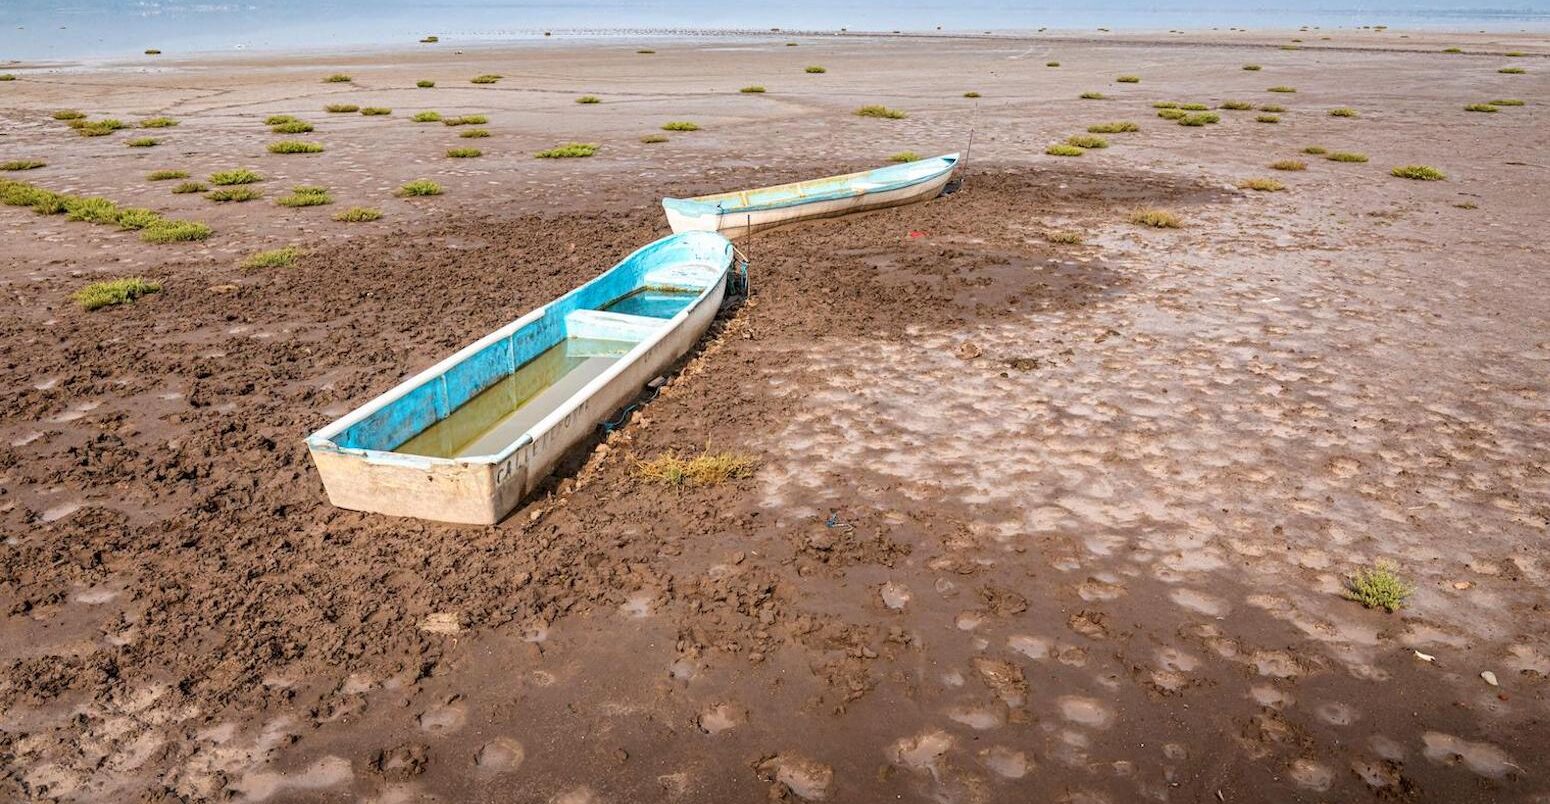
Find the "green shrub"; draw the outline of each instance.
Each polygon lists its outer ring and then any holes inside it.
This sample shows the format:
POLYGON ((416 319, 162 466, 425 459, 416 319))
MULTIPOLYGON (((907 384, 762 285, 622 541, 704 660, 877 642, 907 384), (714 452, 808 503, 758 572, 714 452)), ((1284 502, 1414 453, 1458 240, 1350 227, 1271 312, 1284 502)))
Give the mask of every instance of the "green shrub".
POLYGON ((335 214, 332 219, 342 222, 369 222, 379 220, 383 214, 378 209, 359 207, 354 207, 335 214))
POLYGON ((1171 108, 1164 108, 1157 111, 1157 117, 1169 120, 1180 120, 1189 114, 1181 109, 1171 108))
POLYGON ((347 83, 353 80, 350 75, 340 73, 331 75, 322 80, 327 83, 347 83))
POLYGON ((591 143, 577 143, 573 142, 539 152, 534 154, 535 158, 545 159, 564 158, 580 158, 593 156, 598 151, 598 145, 591 143))
POLYGON ((1119 83, 1124 83, 1135 84, 1140 82, 1141 80, 1140 76, 1134 75, 1120 75, 1115 80, 1119 83))
POLYGON ((1357 110, 1349 107, 1338 107, 1328 111, 1329 116, 1347 118, 1354 118, 1358 116, 1357 110))
POLYGON ((1269 167, 1276 170, 1287 171, 1305 171, 1307 166, 1305 162, 1297 160, 1279 160, 1270 164, 1269 167))
POLYGON ((695 123, 687 121, 670 121, 662 125, 661 129, 666 131, 683 132, 690 132, 699 130, 700 126, 695 123))
POLYGON ((222 203, 233 202, 245 202, 261 198, 262 194, 259 190, 246 186, 235 186, 211 191, 205 197, 209 200, 222 203))
POLYGON ((485 74, 472 78, 470 83, 477 84, 494 84, 498 82, 502 76, 495 74, 485 74))
POLYGON ((293 245, 281 248, 257 252, 251 255, 242 262, 240 267, 248 270, 266 268, 286 268, 293 265, 300 254, 299 249, 293 245))
POLYGON ((1182 103, 1177 106, 1178 109, 1186 111, 1206 111, 1210 108, 1207 104, 1199 103, 1182 103))
POLYGON ((1260 105, 1259 110, 1263 112, 1279 114, 1287 111, 1285 107, 1275 104, 1260 105))
MULTIPOLYGON (((638 49, 635 53, 643 55, 649 55, 654 54, 657 52, 653 49, 638 49)), ((794 46, 794 43, 788 43, 788 46, 794 46)))
POLYGON ((147 174, 148 181, 161 181, 187 178, 189 174, 186 171, 173 169, 165 169, 161 170, 157 170, 147 174))
POLYGON ((52 113, 52 119, 62 121, 80 120, 86 118, 85 113, 76 110, 58 110, 52 113))
POLYGON ((1238 185, 1239 188, 1257 191, 1268 192, 1274 192, 1283 190, 1286 186, 1277 180, 1266 178, 1253 178, 1242 181, 1238 185))
POLYGON ((19 79, 14 74, 4 73, 0 75, 0 82, 6 82, 15 81, 19 79))
POLYGON ((392 109, 384 107, 362 107, 359 114, 366 116, 386 116, 392 114, 392 109))
POLYGON ((65 201, 64 208, 68 220, 102 224, 113 224, 117 222, 119 209, 115 203, 107 199, 98 197, 72 197, 65 201))
POLYGON ((1382 608, 1391 613, 1402 607, 1414 589, 1396 573, 1394 565, 1380 561, 1374 567, 1361 569, 1347 578, 1344 596, 1348 599, 1361 603, 1365 608, 1382 608))
POLYGON ((1049 155, 1067 157, 1076 157, 1081 156, 1086 152, 1082 148, 1070 145, 1057 143, 1049 145, 1046 149, 1045 153, 1049 155))
POLYGON ((144 208, 127 208, 119 210, 114 220, 121 230, 141 230, 160 223, 164 220, 158 212, 144 208))
POLYGON ((1443 53, 1452 54, 1457 54, 1463 52, 1461 48, 1455 47, 1449 47, 1442 50, 1443 53))
POLYGON ((1176 109, 1180 106, 1177 102, 1169 101, 1157 101, 1152 103, 1152 107, 1156 109, 1176 109))
POLYGON ((811 74, 821 74, 826 73, 826 68, 822 66, 813 65, 805 67, 805 72, 811 74))
POLYGON ((1061 63, 1057 61, 1050 61, 1046 62, 1045 66, 1049 68, 1057 68, 1061 66, 1061 63))
POLYGON ((338 103, 340 104, 329 104, 324 107, 325 111, 331 113, 354 113, 359 111, 360 107, 353 104, 338 103))
POLYGON ((435 88, 435 82, 430 80, 420 80, 415 83, 418 88, 435 88))
POLYGON ((0 171, 23 171, 41 168, 46 166, 46 163, 36 160, 12 160, 0 164, 0 171))
POLYGON ((433 181, 421 179, 408 182, 399 189, 398 195, 409 197, 418 197, 439 195, 443 192, 441 186, 433 181))
POLYGON ((645 144, 651 144, 662 143, 670 140, 667 136, 659 134, 649 134, 641 137, 639 141, 645 144))
POLYGON ((92 283, 73 293, 73 300, 85 310, 89 311, 111 306, 130 303, 143 296, 158 292, 162 288, 158 283, 139 277, 130 277, 92 283))
POLYGON ((314 126, 307 122, 299 120, 292 120, 271 126, 271 132, 278 134, 290 134, 309 133, 314 131, 314 126))
POLYGON ((1108 97, 1099 92, 1089 91, 1088 92, 1084 92, 1079 95, 1079 99, 1094 100, 1106 100, 1108 97))
POLYGON ((175 186, 171 192, 175 194, 183 194, 202 193, 209 189, 207 185, 201 182, 192 181, 183 182, 175 186))
POLYGON ((1236 111, 1251 110, 1254 108, 1252 104, 1246 102, 1229 100, 1224 102, 1219 105, 1219 109, 1236 111))
POLYGON ((439 42, 439 36, 433 35, 428 35, 419 40, 420 43, 435 43, 439 42))
POLYGON ((294 208, 333 204, 333 200, 326 187, 314 186, 294 186, 291 194, 277 199, 276 203, 282 206, 294 208))
POLYGON ((1303 149, 1302 152, 1309 155, 1324 155, 1328 153, 1327 149, 1321 146, 1308 146, 1303 149))
POLYGON ((1279 116, 1271 114, 1262 114, 1255 117, 1256 122, 1274 124, 1279 122, 1279 116))
POLYGON ((1084 241, 1084 236, 1080 232, 1069 230, 1052 230, 1044 233, 1044 236, 1047 242, 1065 245, 1081 245, 1084 241))
POLYGON ((445 151, 448 158, 476 158, 482 156, 480 149, 463 147, 465 148, 452 148, 445 151))
POLYGON ((1497 72, 1501 74, 1525 74, 1526 70, 1524 68, 1516 67, 1504 67, 1497 70, 1497 72))
POLYGON ((433 111, 423 111, 415 114, 410 118, 412 122, 420 123, 429 122, 438 122, 442 120, 440 113, 433 111))
POLYGON ((300 122, 300 119, 291 114, 277 114, 266 117, 264 124, 268 126, 275 126, 289 123, 300 122))
POLYGON ((576 99, 575 103, 586 105, 597 104, 601 102, 600 98, 594 95, 583 95, 576 99))
POLYGON ((759 85, 751 85, 740 88, 739 92, 745 94, 762 94, 766 92, 765 86, 759 85))
POLYGON ((213 173, 207 179, 212 185, 225 186, 255 183, 263 180, 262 176, 256 172, 245 168, 237 168, 213 173))
POLYGON ((903 151, 892 154, 888 157, 888 161, 902 163, 917 161, 921 159, 921 155, 913 151, 903 151))
POLYGON ((160 144, 159 139, 148 137, 140 137, 128 140, 125 144, 129 147, 153 147, 160 144))
POLYGON ((1440 181, 1446 179, 1446 174, 1435 168, 1424 165, 1413 164, 1396 167, 1391 170, 1391 175, 1402 178, 1426 181, 1440 181))
POLYGON ((1080 135, 1074 135, 1067 138, 1066 144, 1086 149, 1102 149, 1108 147, 1108 142, 1102 137, 1090 134, 1084 134, 1080 135))
POLYGON ((963 94, 963 97, 972 99, 976 99, 982 97, 980 92, 974 91, 968 91, 963 94))
POLYGON ((1257 64, 1247 64, 1242 66, 1242 70, 1249 71, 1259 71, 1263 68, 1257 64))
POLYGON ((196 222, 176 220, 166 220, 141 230, 141 239, 146 242, 159 244, 177 242, 201 241, 210 237, 213 231, 209 226, 196 222))
POLYGON ((1368 157, 1364 154, 1353 152, 1331 152, 1326 155, 1327 160, 1346 163, 1364 163, 1368 161, 1368 157))
POLYGON ((876 104, 869 104, 863 106, 856 110, 855 114, 859 116, 865 117, 896 120, 906 118, 907 114, 900 110, 892 109, 882 105, 876 104))
POLYGON ((1179 125, 1195 127, 1218 123, 1220 118, 1215 113, 1201 113, 1189 114, 1177 121, 1179 125))
POLYGON ((459 132, 459 137, 472 139, 479 138, 486 138, 491 136, 490 131, 483 129, 472 129, 459 132))
POLYGON ((169 117, 161 116, 142 120, 139 124, 141 128, 164 128, 179 126, 179 121, 169 117))
POLYGON ((1268 92, 1279 93, 1295 93, 1296 89, 1290 86, 1278 85, 1279 86, 1274 86, 1267 89, 1268 92))
POLYGON ((159 49, 152 48, 144 50, 145 55, 159 55, 163 52, 159 49))
POLYGON ((1139 209, 1132 212, 1129 218, 1132 223, 1153 228, 1181 228, 1182 223, 1179 217, 1170 211, 1158 209, 1139 209))
POLYGON ((1130 121, 1115 121, 1091 125, 1086 128, 1089 133, 1100 134, 1125 133, 1140 131, 1139 125, 1130 121))
POLYGON ((1500 110, 1494 105, 1477 103, 1464 106, 1464 111, 1486 113, 1495 113, 1500 110))
POLYGON ((1520 107, 1525 106, 1525 101, 1518 99, 1500 99, 1489 101, 1490 105, 1501 107, 1520 107))
POLYGON ((463 116, 443 118, 442 122, 448 126, 477 125, 483 125, 488 123, 488 118, 484 115, 463 115, 463 116))
POLYGON ((111 134, 126 127, 121 121, 114 119, 104 119, 95 121, 71 121, 79 124, 73 126, 81 136, 92 137, 103 136, 111 134))

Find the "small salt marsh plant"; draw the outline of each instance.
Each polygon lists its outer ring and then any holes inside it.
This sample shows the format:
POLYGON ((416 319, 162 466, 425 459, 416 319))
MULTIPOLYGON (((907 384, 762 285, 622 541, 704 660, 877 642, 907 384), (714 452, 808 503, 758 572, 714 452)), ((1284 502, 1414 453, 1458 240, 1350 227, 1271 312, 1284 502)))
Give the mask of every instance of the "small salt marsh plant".
POLYGON ((108 199, 97 197, 68 197, 64 203, 66 218, 73 221, 80 221, 99 224, 113 224, 117 222, 119 211, 117 205, 108 199))
POLYGON ((300 250, 293 245, 281 248, 257 252, 246 258, 240 265, 241 269, 249 270, 271 268, 287 268, 293 266, 300 255, 300 250))
POLYGON ((138 125, 142 128, 149 128, 153 129, 174 127, 180 124, 175 118, 163 116, 142 119, 138 125))
POLYGON ((1068 137, 1065 142, 1068 145, 1074 146, 1085 149, 1101 149, 1106 148, 1110 145, 1103 137, 1091 134, 1081 134, 1068 137))
POLYGON ((1113 121, 1087 126, 1087 132, 1095 134, 1103 134, 1126 133, 1141 131, 1139 125, 1130 121, 1113 121))
POLYGON ((1085 153, 1084 149, 1079 147, 1062 143, 1058 143, 1049 145, 1044 152, 1048 155, 1066 157, 1077 157, 1081 156, 1085 153))
POLYGON ((490 132, 485 129, 470 129, 459 132, 459 137, 469 139, 486 138, 491 136, 490 132))
POLYGON ((1125 75, 1121 75, 1116 78, 1116 82, 1121 83, 1133 84, 1140 83, 1141 79, 1139 75, 1127 74, 1125 75))
POLYGON ((1254 108, 1253 104, 1246 102, 1233 100, 1229 100, 1221 103, 1218 108, 1223 110, 1244 111, 1251 110, 1254 108))
POLYGON ((1518 99, 1498 99, 1489 101, 1490 105, 1498 107, 1520 107, 1525 106, 1525 101, 1518 99))
POLYGON ((982 97, 981 93, 974 91, 966 91, 963 95, 964 98, 976 99, 982 97))
POLYGON ((18 80, 14 74, 4 73, 0 75, 0 82, 9 82, 18 80))
POLYGON ((1337 107, 1328 111, 1328 115, 1333 117, 1348 118, 1353 118, 1358 117, 1359 113, 1356 109, 1348 107, 1337 107))
POLYGON ((362 107, 359 114, 366 116, 386 116, 392 114, 392 109, 385 107, 362 107))
POLYGON ((161 284, 139 277, 129 277, 91 283, 76 291, 72 296, 73 300, 85 310, 90 311, 106 307, 131 303, 137 299, 161 291, 161 284))
POLYGON ((739 92, 743 94, 763 94, 766 92, 766 88, 762 85, 751 85, 740 88, 739 92))
POLYGON ((476 158, 482 156, 482 151, 475 148, 462 147, 460 148, 452 148, 447 150, 445 155, 449 158, 456 158, 460 159, 469 158, 476 158))
POLYGON ((1326 154, 1326 160, 1345 163, 1364 163, 1369 161, 1367 155, 1357 152, 1347 152, 1337 151, 1326 154))
POLYGON ((878 104, 869 104, 863 106, 856 110, 855 115, 863 117, 895 120, 907 118, 907 114, 900 110, 894 109, 878 104))
POLYGON ((1048 68, 1059 68, 1062 64, 1058 61, 1049 61, 1044 65, 1048 68))
POLYGON ((1189 114, 1177 120, 1179 125, 1185 126, 1196 127, 1219 123, 1220 118, 1217 114, 1206 112, 1189 114))
POLYGON ((738 453, 721 451, 713 452, 708 446, 700 454, 687 459, 670 452, 648 461, 637 461, 635 467, 636 476, 646 482, 674 487, 719 485, 730 481, 752 477, 758 464, 752 457, 738 453))
POLYGON ((160 142, 158 139, 150 137, 141 137, 128 140, 126 144, 129 147, 141 148, 158 146, 160 142))
POLYGON ((502 77, 500 74, 483 74, 470 79, 471 83, 476 84, 484 85, 497 83, 502 77))
POLYGON ((1094 91, 1087 91, 1089 92, 1084 92, 1079 95, 1079 99, 1090 100, 1107 100, 1108 98, 1103 93, 1094 91))
POLYGON ((255 200, 262 197, 262 192, 249 186, 234 186, 213 190, 205 195, 207 199, 220 203, 240 203, 255 200))
POLYGON ((1436 168, 1425 165, 1414 164, 1395 167, 1391 171, 1391 175, 1406 179, 1426 181, 1440 181, 1446 179, 1446 174, 1436 168))
POLYGON ((185 194, 202 193, 208 190, 208 186, 204 183, 196 181, 187 181, 179 184, 174 187, 171 192, 175 194, 185 194))
POLYGON ((1259 71, 1262 69, 1261 65, 1255 64, 1247 64, 1243 65, 1241 69, 1245 71, 1259 71))
POLYGON ((1274 93, 1295 93, 1297 90, 1293 87, 1282 85, 1268 87, 1266 91, 1274 93))
POLYGON ((111 118, 92 121, 80 120, 71 121, 73 127, 81 136, 90 137, 106 136, 126 127, 124 123, 116 119, 111 118))
POLYGON ((827 72, 825 67, 817 65, 810 65, 805 68, 805 72, 809 74, 822 74, 827 72))
POLYGON ((37 160, 12 160, 0 164, 0 171, 24 171, 42 168, 46 166, 45 162, 37 160))
POLYGON ((1156 101, 1152 103, 1152 108, 1159 109, 1176 109, 1180 106, 1178 102, 1170 101, 1156 101))
POLYGON ((1269 168, 1282 171, 1304 171, 1307 167, 1306 163, 1302 161, 1289 159, 1287 160, 1279 160, 1270 164, 1269 168))
POLYGON ((143 241, 156 244, 202 241, 210 237, 214 231, 208 226, 199 222, 176 220, 164 220, 141 230, 140 236, 143 241))
POLYGON ((419 40, 420 43, 424 43, 431 44, 439 42, 439 36, 435 35, 428 35, 419 40))
POLYGON ((1526 53, 1521 51, 1509 51, 1504 54, 1505 56, 1510 57, 1522 57, 1526 55, 1526 53))
POLYGON ((237 168, 213 173, 208 178, 209 183, 218 186, 227 186, 249 184, 263 181, 262 175, 254 171, 244 168, 237 168))
POLYGON ((428 80, 420 80, 416 82, 416 88, 434 88, 436 84, 434 81, 428 80))
POLYGON ((534 158, 545 159, 582 158, 593 156, 597 151, 599 146, 594 143, 584 143, 572 142, 538 152, 534 154, 534 158))
POLYGON ((699 130, 700 126, 693 122, 685 121, 670 121, 662 125, 661 129, 666 131, 683 132, 690 132, 699 130))
POLYGON ((584 95, 577 98, 575 102, 579 104, 586 105, 598 104, 602 101, 597 95, 584 95))
POLYGON ((1259 111, 1277 114, 1284 113, 1288 110, 1283 106, 1276 104, 1264 104, 1259 107, 1259 111))
MULTIPOLYGON (((638 49, 635 53, 642 55, 652 55, 657 52, 653 49, 638 49)), ((795 43, 788 43, 788 46, 795 46, 795 43)))
POLYGON ((1199 103, 1182 103, 1176 107, 1181 110, 1195 112, 1202 111, 1206 111, 1210 108, 1207 104, 1199 103))
POLYGON ((1081 245, 1084 241, 1084 236, 1079 232, 1071 230, 1051 230, 1044 233, 1045 240, 1050 243, 1066 245, 1081 245))
POLYGON ((1256 116, 1255 121, 1259 123, 1276 124, 1280 122, 1279 116, 1272 114, 1262 114, 1256 116))
POLYGON ((1463 52, 1461 48, 1455 47, 1450 47, 1442 50, 1441 52, 1447 54, 1458 54, 1463 52))
POLYGON ((918 153, 913 151, 902 151, 893 154, 888 157, 888 162, 905 163, 921 160, 922 156, 918 153))
POLYGON ((341 73, 337 73, 326 77, 323 80, 324 83, 348 83, 354 81, 351 75, 341 73))
POLYGON ((640 137, 639 142, 646 144, 651 144, 662 143, 670 140, 667 136, 660 134, 650 134, 640 137))
POLYGON ((422 111, 411 116, 410 120, 417 123, 438 122, 442 120, 442 116, 439 112, 433 111, 422 111))
POLYGON ((292 191, 289 195, 280 197, 275 201, 279 205, 293 208, 317 206, 332 204, 333 200, 326 187, 307 185, 292 186, 292 191))
POLYGON ((452 117, 447 117, 442 120, 443 124, 447 126, 480 125, 488 124, 488 118, 484 115, 475 114, 452 117))
POLYGON ((355 113, 359 111, 360 107, 354 104, 340 103, 335 104, 329 104, 324 107, 324 110, 329 113, 355 113))
POLYGON ((378 220, 382 217, 381 211, 373 208, 354 207, 335 214, 333 217, 334 221, 355 223, 360 222, 370 222, 378 220))
POLYGON ((1504 67, 1497 70, 1498 74, 1508 74, 1517 75, 1526 74, 1526 69, 1519 67, 1504 67))
POLYGON ((435 182, 428 180, 421 179, 408 182, 401 187, 396 194, 407 197, 420 197, 440 195, 442 191, 441 186, 435 182))
POLYGON ((1132 224, 1155 228, 1182 228, 1182 220, 1174 213, 1166 209, 1137 209, 1131 213, 1129 219, 1132 224))
POLYGON ((1281 182, 1274 179, 1264 178, 1250 178, 1239 183, 1238 188, 1243 189, 1264 192, 1276 192, 1285 189, 1285 185, 1281 182))
POLYGON ((1302 149, 1302 153, 1310 155, 1324 155, 1328 153, 1327 149, 1321 146, 1313 145, 1315 146, 1308 146, 1302 149))
POLYGON ((86 114, 78 110, 68 109, 54 111, 51 116, 54 120, 63 121, 81 120, 86 118, 86 114))
POLYGON ((1175 108, 1164 108, 1157 111, 1157 117, 1169 120, 1179 120, 1185 117, 1189 114, 1183 110, 1175 108))
POLYGON ((1490 104, 1477 103, 1467 105, 1463 107, 1465 111, 1483 113, 1495 113, 1499 111, 1497 107, 1490 104))
POLYGON ((1384 561, 1380 561, 1371 567, 1361 568, 1346 578, 1344 598, 1363 604, 1367 608, 1381 608, 1392 613, 1402 607, 1415 589, 1397 574, 1394 564, 1384 561))
POLYGON ((119 210, 113 222, 122 230, 131 231, 136 231, 145 229, 163 222, 161 215, 153 210, 145 208, 127 208, 119 210))

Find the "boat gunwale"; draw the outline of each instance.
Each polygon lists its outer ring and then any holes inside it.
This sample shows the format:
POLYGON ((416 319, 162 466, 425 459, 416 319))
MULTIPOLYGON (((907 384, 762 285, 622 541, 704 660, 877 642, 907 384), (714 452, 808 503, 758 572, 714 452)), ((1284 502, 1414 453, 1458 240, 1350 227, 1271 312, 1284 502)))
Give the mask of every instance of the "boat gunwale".
POLYGON ((664 198, 663 203, 688 214, 716 214, 721 216, 766 211, 829 201, 850 197, 890 192, 933 181, 957 168, 961 154, 954 152, 909 163, 820 178, 731 192, 686 198, 664 198), (749 193, 774 191, 824 181, 836 182, 836 190, 812 195, 799 195, 780 201, 763 204, 724 206, 719 199, 734 200, 749 193), (892 182, 883 186, 861 190, 849 188, 857 179, 883 171, 898 169, 923 162, 943 162, 942 166, 918 178, 892 182))

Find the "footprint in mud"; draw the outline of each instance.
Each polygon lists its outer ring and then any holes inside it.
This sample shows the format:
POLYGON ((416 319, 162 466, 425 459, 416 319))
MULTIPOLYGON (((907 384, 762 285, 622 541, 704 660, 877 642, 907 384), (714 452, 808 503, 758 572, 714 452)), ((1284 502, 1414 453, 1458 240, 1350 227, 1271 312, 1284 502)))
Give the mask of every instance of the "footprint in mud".
POLYGON ((476 767, 483 771, 492 772, 510 772, 518 769, 525 759, 525 750, 521 743, 509 737, 499 737, 482 745, 475 754, 474 762, 476 767))
POLYGON ((979 754, 982 763, 990 770, 1003 778, 1012 779, 1019 779, 1024 777, 1029 771, 1031 764, 1024 752, 1017 751, 1004 747, 998 746, 982 750, 979 754))
POLYGON ((303 791, 321 790, 344 784, 353 778, 353 772, 348 760, 335 756, 325 756, 301 771, 288 773, 272 771, 260 771, 247 773, 231 787, 247 801, 263 801, 288 790, 303 791))
POLYGON ((1317 715, 1326 722, 1338 726, 1347 726, 1359 719, 1359 714, 1352 706, 1335 702, 1330 702, 1319 705, 1316 710, 1317 715))
POLYGON ((596 794, 588 786, 582 786, 556 795, 549 800, 549 804, 596 804, 599 800, 596 794))
POLYGON ((1126 590, 1123 584, 1112 578, 1089 577, 1077 587, 1077 593, 1085 602, 1092 602, 1111 601, 1123 596, 1126 590))
POLYGON ((1061 696, 1057 703, 1063 717, 1068 721, 1095 728, 1105 728, 1111 723, 1114 717, 1113 711, 1096 699, 1079 696, 1061 696))
POLYGON ((982 612, 971 610, 959 613, 956 618, 955 624, 958 629, 964 631, 971 631, 979 627, 984 622, 984 616, 982 612))
POLYGON ((888 751, 889 760, 899 766, 918 771, 930 771, 934 777, 938 773, 940 760, 953 746, 955 742, 953 736, 944 731, 935 729, 915 736, 901 739, 895 742, 888 751))
POLYGON ((1050 642, 1046 639, 1025 635, 1015 635, 1007 639, 1007 645, 1009 649, 1030 659, 1037 660, 1046 658, 1050 651, 1050 642))
POLYGON ((641 619, 651 616, 654 612, 654 603, 656 596, 653 592, 643 590, 633 593, 627 597, 625 602, 619 606, 619 612, 625 616, 634 619, 641 619))
POLYGON ((760 778, 782 786, 800 799, 807 801, 822 801, 827 799, 833 784, 834 772, 830 766, 797 754, 780 754, 760 762, 756 768, 760 778))
POLYGON ((100 605, 110 602, 119 597, 120 591, 102 586, 94 586, 82 590, 74 594, 71 598, 73 602, 85 605, 100 605))
POLYGON ((1222 617, 1230 612, 1230 606, 1221 599, 1203 592, 1185 588, 1174 590, 1169 597, 1177 604, 1187 609, 1214 617, 1222 617))
POLYGON ((1292 704, 1295 700, 1290 693, 1276 688, 1270 685, 1256 685, 1250 689, 1250 696, 1259 706, 1276 709, 1282 709, 1292 704))
POLYGON ((893 611, 902 611, 910 601, 912 596, 908 587, 890 581, 882 585, 879 593, 882 601, 886 608, 893 611))
POLYGON ((1431 761, 1451 765, 1461 762, 1476 774, 1494 779, 1504 778, 1511 770, 1521 770, 1502 749, 1485 742, 1474 742, 1440 732, 1428 732, 1423 735, 1424 755, 1431 761))
POLYGON ((435 705, 419 715, 418 723, 421 730, 434 735, 446 734, 461 728, 466 720, 466 707, 460 704, 452 703, 435 705))
POLYGON ((947 710, 947 716, 955 722, 976 730, 988 730, 1002 727, 1006 722, 1006 714, 1003 708, 995 707, 960 706, 947 710))
POLYGON ((1329 789, 1334 779, 1333 771, 1328 767, 1309 759, 1298 759, 1293 762, 1288 771, 1289 777, 1298 785, 1305 788, 1321 792, 1329 789))
POLYGON ((714 706, 702 712, 697 719, 698 728, 704 733, 714 735, 731 729, 746 722, 746 713, 742 710, 724 703, 714 706))

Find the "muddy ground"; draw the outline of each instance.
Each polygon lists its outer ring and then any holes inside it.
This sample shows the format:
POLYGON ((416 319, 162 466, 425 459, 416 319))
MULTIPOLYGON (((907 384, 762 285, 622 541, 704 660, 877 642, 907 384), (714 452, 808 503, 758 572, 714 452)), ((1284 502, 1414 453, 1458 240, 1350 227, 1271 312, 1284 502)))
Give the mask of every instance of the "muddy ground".
MULTIPOLYGON (((716 132, 692 153, 526 170, 548 186, 579 170, 617 179, 585 199, 503 195, 471 178, 429 205, 394 200, 383 223, 337 235, 321 214, 223 209, 209 246, 146 248, 127 235, 0 207, 5 295, 0 495, 0 795, 11 799, 329 801, 987 801, 1539 800, 1547 787, 1545 532, 1550 515, 1550 335, 1544 247, 1531 237, 1543 208, 1542 77, 1513 85, 1531 104, 1476 120, 1459 105, 1422 56, 1350 53, 1368 71, 1314 91, 1360 99, 1362 119, 1327 119, 1316 100, 1277 129, 1239 116, 1199 132, 1155 120, 1143 95, 1103 109, 1006 99, 961 191, 923 205, 786 228, 749 242, 754 291, 627 426, 581 450, 544 491, 495 528, 451 527, 332 509, 300 443, 305 434, 666 232, 656 198, 862 168, 855 160, 786 151, 769 167, 745 164, 754 131, 716 132), (712 446, 756 457, 755 477, 712 489, 662 489, 634 476, 636 460, 712 446), (1311 164, 1278 194, 1240 192, 1233 183, 1315 141, 1370 150, 1374 165, 1311 164), (1407 607, 1391 615, 1341 598, 1346 574, 1386 559, 1417 587, 1407 607), (126 307, 83 313, 67 297, 87 278, 130 269, 161 279, 165 290, 126 307), (1145 130, 1079 160, 1040 156, 1045 130, 1129 117, 1145 130), (241 271, 232 256, 279 242, 302 242, 308 253, 289 270, 241 271), (1449 169, 1450 181, 1424 185, 1387 177, 1389 163, 1425 160, 1449 169), (1142 205, 1177 211, 1184 229, 1143 230, 1127 220, 1142 205), (1083 231, 1085 245, 1048 243, 1051 230, 1083 231)), ((139 166, 74 161, 73 140, 48 170, 77 171, 108 192, 137 185, 139 166)), ((1166 46, 1130 58, 1236 70, 1243 54, 1166 46)), ((1005 63, 1020 52, 968 44, 963 63, 1005 63)), ((867 82, 899 81, 908 60, 892 50, 867 82)), ((1507 93, 1482 65, 1460 97, 1507 93)), ((1096 85, 1122 55, 1102 50, 1082 80, 1096 85)), ((804 114, 860 101, 817 93, 804 114)), ((1197 84, 1151 88, 1159 98, 1202 95, 1197 84)), ((798 138, 826 137, 801 120, 781 123, 798 138)), ((6 135, 43 143, 29 122, 6 135)), ((827 137, 864 124, 836 118, 827 137)))

